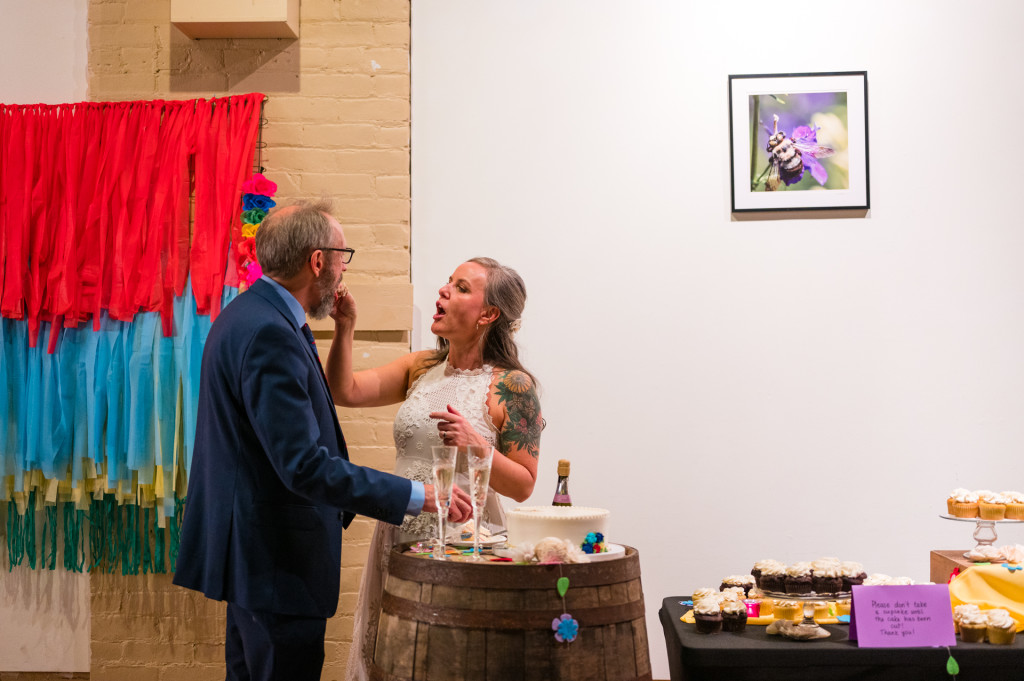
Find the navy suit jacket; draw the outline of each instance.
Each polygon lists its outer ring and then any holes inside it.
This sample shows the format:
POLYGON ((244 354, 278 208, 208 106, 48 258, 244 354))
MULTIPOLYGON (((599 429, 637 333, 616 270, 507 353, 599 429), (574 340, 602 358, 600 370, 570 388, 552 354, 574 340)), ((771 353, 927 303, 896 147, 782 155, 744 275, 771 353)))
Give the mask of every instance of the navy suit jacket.
POLYGON ((315 353, 279 294, 267 282, 259 281, 224 308, 212 327, 203 352, 196 435, 174 583, 251 610, 301 616, 331 617, 338 605, 342 530, 357 513, 396 524, 402 522, 411 494, 410 480, 350 463, 335 409, 315 353))

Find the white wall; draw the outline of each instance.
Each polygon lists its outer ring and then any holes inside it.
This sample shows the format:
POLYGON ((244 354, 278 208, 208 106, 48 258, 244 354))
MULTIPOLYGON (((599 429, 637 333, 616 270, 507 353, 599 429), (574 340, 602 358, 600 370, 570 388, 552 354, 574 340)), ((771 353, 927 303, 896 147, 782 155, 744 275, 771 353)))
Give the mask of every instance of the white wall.
MULTIPOLYGON (((663 598, 710 586, 766 557, 793 562, 828 555, 863 562, 869 571, 928 580, 929 550, 970 547, 972 525, 941 520, 946 493, 955 486, 1024 490, 1024 279, 1018 134, 1024 82, 1024 5, 1014 0, 980 2, 969 10, 949 0, 772 6, 761 2, 431 0, 413 2, 413 267, 419 348, 433 345, 428 328, 437 289, 459 262, 474 255, 490 255, 520 270, 531 293, 520 337, 528 365, 542 380, 546 429, 534 503, 549 503, 558 457, 571 458, 573 500, 612 509, 610 540, 636 546, 641 553, 654 678, 669 678, 658 610, 663 598), (871 212, 865 218, 736 220, 729 215, 728 74, 867 70, 869 82, 871 212)), ((1024 542, 1022 527, 1002 527, 999 543, 1024 542)))
MULTIPOLYGON (((8 573, 5 544, 0 551, 0 611, 0 671, 89 671, 89 575, 68 573, 61 568, 53 572, 20 568, 8 573)), ((7 0, 2 4, 4 15, 0 28, 0 102, 5 104, 58 103, 84 101, 87 97, 87 0, 7 0)))
POLYGON ((6 104, 59 103, 84 101, 87 97, 87 0, 5 0, 2 5, 4 16, 0 26, 0 101, 6 104))

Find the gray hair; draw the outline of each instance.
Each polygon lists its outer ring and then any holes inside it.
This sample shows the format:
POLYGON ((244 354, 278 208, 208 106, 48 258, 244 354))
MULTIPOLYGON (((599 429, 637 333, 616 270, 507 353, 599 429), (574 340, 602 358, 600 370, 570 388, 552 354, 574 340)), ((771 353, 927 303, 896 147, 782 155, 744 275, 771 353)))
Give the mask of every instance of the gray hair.
POLYGON ((298 201, 287 206, 281 206, 271 211, 260 224, 255 237, 255 247, 258 261, 265 274, 288 279, 300 272, 314 250, 329 245, 333 234, 333 228, 328 219, 333 207, 333 201, 327 196, 313 201, 298 201), (283 210, 294 206, 295 210, 283 210))

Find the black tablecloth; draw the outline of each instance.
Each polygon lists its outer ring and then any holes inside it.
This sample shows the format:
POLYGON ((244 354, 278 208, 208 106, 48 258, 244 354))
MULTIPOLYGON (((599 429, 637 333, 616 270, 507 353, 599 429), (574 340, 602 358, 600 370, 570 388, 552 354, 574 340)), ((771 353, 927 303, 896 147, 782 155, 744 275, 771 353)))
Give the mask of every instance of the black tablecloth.
MULTIPOLYGON (((946 673, 946 663, 950 652, 945 648, 862 648, 848 638, 849 628, 845 625, 822 625, 831 634, 830 638, 803 642, 765 634, 765 626, 748 625, 743 633, 697 634, 694 625, 681 622, 680 618, 689 608, 679 605, 686 597, 664 598, 660 616, 665 635, 672 681, 862 681, 940 681, 953 678, 946 673)), ((1019 634, 1011 646, 958 642, 951 650, 961 669, 956 681, 999 681, 1024 680, 1024 634, 1019 634)))

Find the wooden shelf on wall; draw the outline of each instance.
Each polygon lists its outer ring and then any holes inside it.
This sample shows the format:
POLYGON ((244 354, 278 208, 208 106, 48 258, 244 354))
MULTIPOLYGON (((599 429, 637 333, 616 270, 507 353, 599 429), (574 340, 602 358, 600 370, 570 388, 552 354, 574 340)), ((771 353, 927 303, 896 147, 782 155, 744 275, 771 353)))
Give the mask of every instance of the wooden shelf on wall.
POLYGON ((171 22, 189 38, 297 38, 299 34, 299 0, 171 0, 171 22))

